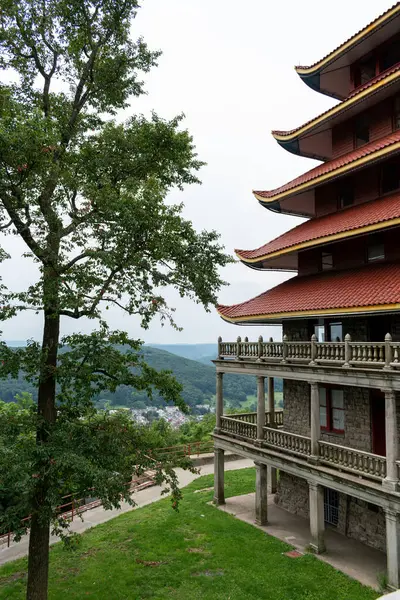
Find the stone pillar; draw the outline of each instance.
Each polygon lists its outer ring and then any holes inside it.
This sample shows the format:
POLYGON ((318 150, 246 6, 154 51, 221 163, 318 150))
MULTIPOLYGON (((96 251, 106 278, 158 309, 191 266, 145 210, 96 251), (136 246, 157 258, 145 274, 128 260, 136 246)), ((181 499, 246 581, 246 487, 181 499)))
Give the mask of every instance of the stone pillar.
POLYGON ((221 418, 223 415, 223 372, 217 372, 216 377, 216 412, 215 410, 216 418, 216 425, 214 431, 215 433, 219 433, 221 430, 221 418))
POLYGON ((256 517, 255 522, 260 526, 267 525, 268 521, 268 480, 267 467, 265 464, 255 463, 256 471, 256 490, 255 507, 256 517))
MULTIPOLYGON (((275 417, 275 409, 274 386, 274 378, 270 376, 268 378, 268 391, 267 395, 268 399, 268 410, 271 428, 276 426, 275 417)), ((273 467, 268 467, 268 487, 269 493, 274 494, 277 490, 277 469, 273 467)))
POLYGON ((262 376, 257 376, 257 441, 260 442, 264 439, 264 433, 263 429, 265 425, 265 378, 262 376))
POLYGON ((318 554, 322 553, 326 551, 324 536, 325 525, 324 520, 324 494, 322 486, 312 482, 309 482, 309 502, 310 524, 311 541, 310 546, 318 554))
POLYGON ((268 379, 268 410, 270 417, 270 421, 272 428, 275 424, 275 409, 274 388, 274 378, 269 376, 268 379))
POLYGON ((310 383, 311 391, 311 400, 310 404, 311 420, 311 456, 313 460, 318 460, 319 454, 319 447, 318 443, 320 436, 320 412, 319 391, 319 387, 318 383, 310 383))
POLYGON ((385 418, 386 440, 386 477, 383 482, 384 487, 396 491, 398 486, 398 473, 396 461, 398 458, 398 439, 397 426, 396 403, 396 393, 392 390, 385 390, 385 418))
POLYGON ((219 505, 225 504, 224 489, 224 450, 219 448, 215 448, 214 451, 214 504, 219 505))
POLYGON ((387 578, 389 587, 393 589, 398 589, 400 586, 399 571, 399 566, 400 550, 399 546, 400 532, 399 527, 398 514, 392 510, 386 509, 385 511, 386 525, 386 536, 387 558, 387 578))

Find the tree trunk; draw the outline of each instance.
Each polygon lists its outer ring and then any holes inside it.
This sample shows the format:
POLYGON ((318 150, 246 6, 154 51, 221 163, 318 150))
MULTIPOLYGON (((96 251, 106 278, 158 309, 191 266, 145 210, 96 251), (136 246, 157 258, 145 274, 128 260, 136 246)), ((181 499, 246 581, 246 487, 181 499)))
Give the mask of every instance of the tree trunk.
POLYGON ((50 523, 48 522, 43 523, 39 520, 37 515, 33 515, 31 521, 29 545, 28 573, 27 592, 27 600, 47 600, 48 588, 49 545, 50 523))
MULTIPOLYGON (((47 506, 48 500, 48 480, 44 479, 39 479, 33 502, 34 509, 32 513, 30 531, 28 567, 27 600, 47 600, 48 586, 49 546, 50 524, 50 506, 47 506)), ((38 392, 38 413, 43 419, 43 424, 38 426, 36 442, 39 446, 47 443, 50 427, 56 422, 56 373, 60 323, 60 319, 57 308, 46 308, 44 318, 44 326, 42 348, 42 364, 38 392)), ((58 286, 54 277, 50 284, 53 300, 56 295, 54 287, 58 286)), ((41 464, 37 466, 39 473, 44 473, 46 465, 41 464)))

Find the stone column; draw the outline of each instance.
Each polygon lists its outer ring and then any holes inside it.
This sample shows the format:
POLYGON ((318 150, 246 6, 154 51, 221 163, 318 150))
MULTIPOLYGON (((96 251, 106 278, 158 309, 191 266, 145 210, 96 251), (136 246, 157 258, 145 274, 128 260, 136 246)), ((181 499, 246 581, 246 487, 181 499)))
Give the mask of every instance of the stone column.
POLYGON ((398 589, 400 585, 399 572, 399 563, 400 553, 399 542, 400 536, 398 514, 392 510, 386 509, 385 511, 386 525, 386 536, 387 558, 387 575, 389 588, 398 589))
POLYGON ((221 430, 221 418, 223 415, 223 372, 216 372, 216 409, 215 413, 216 415, 216 425, 214 431, 215 433, 219 433, 221 430))
POLYGON ((397 426, 396 403, 396 393, 392 390, 385 390, 385 419, 386 441, 386 477, 383 482, 384 487, 396 491, 398 486, 398 474, 396 461, 398 458, 398 439, 397 426))
POLYGON ((319 447, 318 443, 320 436, 320 412, 319 391, 319 387, 318 383, 310 383, 311 391, 311 400, 310 404, 311 418, 310 417, 311 425, 311 458, 316 461, 319 456, 319 447))
POLYGON ((270 420, 271 426, 275 426, 275 410, 274 389, 274 378, 269 376, 268 379, 268 411, 270 416, 270 420))
POLYGON ((310 546, 318 554, 325 552, 326 549, 324 535, 325 526, 324 519, 324 495, 322 486, 312 482, 309 482, 309 503, 310 525, 311 541, 310 546))
MULTIPOLYGON (((275 409, 274 386, 274 378, 270 376, 268 378, 268 394, 267 392, 268 400, 268 410, 271 428, 276 426, 275 417, 275 409)), ((268 467, 268 487, 269 493, 275 494, 277 490, 277 469, 273 467, 268 467)))
POLYGON ((219 448, 215 448, 214 451, 214 504, 219 505, 225 504, 224 489, 224 450, 219 448))
POLYGON ((265 425, 265 378, 262 376, 257 376, 257 441, 261 443, 264 437, 264 433, 263 429, 265 425))
POLYGON ((267 465, 255 462, 256 472, 256 490, 255 507, 256 517, 255 522, 260 526, 267 525, 268 521, 268 482, 267 465))

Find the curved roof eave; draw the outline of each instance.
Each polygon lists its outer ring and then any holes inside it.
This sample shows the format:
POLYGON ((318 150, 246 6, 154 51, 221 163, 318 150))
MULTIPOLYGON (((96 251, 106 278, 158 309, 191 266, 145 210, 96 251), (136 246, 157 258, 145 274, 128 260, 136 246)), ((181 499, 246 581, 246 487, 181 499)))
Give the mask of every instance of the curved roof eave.
POLYGON ((341 57, 347 52, 367 38, 394 18, 400 14, 400 2, 398 2, 379 16, 324 57, 315 63, 309 66, 296 66, 295 69, 299 76, 304 80, 308 77, 307 85, 314 86, 319 86, 319 83, 311 80, 311 77, 319 75, 326 67, 341 57))
POLYGON ((282 148, 294 154, 325 161, 326 157, 319 156, 309 153, 303 152, 300 148, 300 140, 303 135, 309 135, 314 130, 322 126, 327 126, 332 118, 336 118, 364 101, 369 99, 383 90, 400 80, 400 65, 398 64, 394 67, 387 70, 385 74, 381 74, 361 87, 358 91, 352 94, 342 102, 327 110, 316 117, 296 128, 288 131, 281 131, 276 130, 271 132, 273 137, 282 148))

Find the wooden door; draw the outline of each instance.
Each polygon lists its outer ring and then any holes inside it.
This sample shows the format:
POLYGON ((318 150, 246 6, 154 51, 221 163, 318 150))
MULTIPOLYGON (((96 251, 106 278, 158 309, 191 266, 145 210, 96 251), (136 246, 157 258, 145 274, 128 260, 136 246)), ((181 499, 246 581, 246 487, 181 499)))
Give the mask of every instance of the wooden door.
POLYGON ((385 420, 385 401, 384 394, 376 390, 371 391, 371 413, 372 431, 373 453, 382 456, 386 456, 386 443, 385 420))

